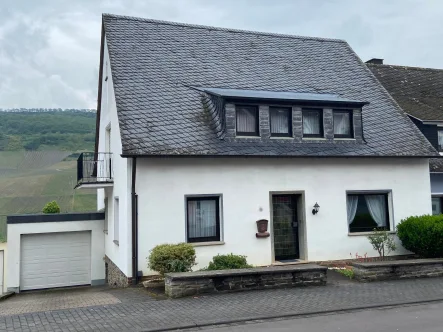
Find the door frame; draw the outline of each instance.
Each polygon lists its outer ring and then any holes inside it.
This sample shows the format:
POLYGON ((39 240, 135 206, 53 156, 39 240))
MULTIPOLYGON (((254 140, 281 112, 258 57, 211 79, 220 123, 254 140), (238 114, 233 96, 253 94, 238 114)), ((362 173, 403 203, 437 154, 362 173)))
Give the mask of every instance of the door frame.
POLYGON ((273 223, 273 204, 272 197, 275 195, 296 195, 298 196, 296 200, 297 208, 298 230, 299 260, 306 261, 308 260, 307 249, 306 211, 305 204, 305 190, 296 190, 294 191, 270 191, 269 194, 270 218, 271 247, 271 252, 272 264, 276 263, 275 256, 274 244, 273 223))

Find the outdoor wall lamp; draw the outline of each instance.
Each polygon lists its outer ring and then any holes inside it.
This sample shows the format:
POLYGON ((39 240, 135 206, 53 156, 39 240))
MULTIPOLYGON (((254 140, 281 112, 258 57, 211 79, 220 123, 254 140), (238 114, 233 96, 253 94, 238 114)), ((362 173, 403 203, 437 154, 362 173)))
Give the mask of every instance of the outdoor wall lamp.
POLYGON ((316 202, 314 206, 313 207, 312 214, 315 215, 319 212, 319 209, 320 207, 317 202, 316 202))

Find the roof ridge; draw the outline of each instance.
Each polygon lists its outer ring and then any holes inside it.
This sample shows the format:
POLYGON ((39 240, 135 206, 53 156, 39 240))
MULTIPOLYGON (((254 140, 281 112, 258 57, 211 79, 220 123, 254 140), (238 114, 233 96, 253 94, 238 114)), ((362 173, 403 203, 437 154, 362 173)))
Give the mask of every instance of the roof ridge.
POLYGON ((365 64, 369 66, 380 67, 396 67, 400 68, 413 70, 430 71, 439 71, 443 72, 443 67, 442 69, 438 68, 419 67, 415 66, 407 66, 399 65, 385 64, 381 64, 367 63, 365 64))
POLYGON ((107 13, 103 13, 102 16, 103 18, 107 17, 111 18, 128 20, 153 23, 159 24, 185 27, 199 29, 206 29, 222 31, 237 33, 244 33, 256 35, 261 35, 277 37, 286 38, 300 39, 322 41, 328 42, 347 43, 345 40, 339 39, 318 37, 294 35, 268 32, 238 29, 218 27, 195 24, 177 22, 144 18, 142 18, 131 16, 119 15, 107 13))

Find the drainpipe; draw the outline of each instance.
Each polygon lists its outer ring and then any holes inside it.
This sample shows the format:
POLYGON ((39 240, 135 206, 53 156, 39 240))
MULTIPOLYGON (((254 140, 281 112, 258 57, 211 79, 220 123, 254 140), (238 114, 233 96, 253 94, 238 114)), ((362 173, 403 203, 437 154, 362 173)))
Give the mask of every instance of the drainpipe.
POLYGON ((132 284, 135 285, 138 283, 138 197, 135 190, 136 176, 136 160, 135 156, 132 160, 132 179, 131 190, 132 224, 132 284))

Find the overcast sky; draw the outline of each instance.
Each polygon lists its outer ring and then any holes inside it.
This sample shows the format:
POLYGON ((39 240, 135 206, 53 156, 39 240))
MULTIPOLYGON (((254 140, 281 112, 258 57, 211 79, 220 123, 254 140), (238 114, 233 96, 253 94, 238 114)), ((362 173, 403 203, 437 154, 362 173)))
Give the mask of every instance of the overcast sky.
POLYGON ((385 63, 411 66, 443 68, 443 1, 438 0, 242 0, 24 0, 0 0, 0 108, 29 107, 96 108, 101 19, 102 12, 198 24, 291 34, 345 39, 364 61, 374 57, 385 58, 385 63))

